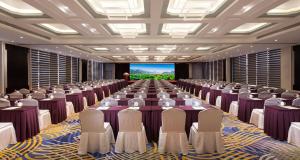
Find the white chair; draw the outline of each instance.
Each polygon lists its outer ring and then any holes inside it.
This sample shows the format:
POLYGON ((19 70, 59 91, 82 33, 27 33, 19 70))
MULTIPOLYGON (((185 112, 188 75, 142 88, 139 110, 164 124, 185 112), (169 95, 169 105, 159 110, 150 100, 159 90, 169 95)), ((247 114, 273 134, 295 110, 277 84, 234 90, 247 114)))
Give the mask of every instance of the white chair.
POLYGON ((128 106, 131 107, 144 107, 145 106, 145 102, 144 99, 138 98, 132 98, 134 99, 130 99, 128 102, 128 106))
POLYGON ((40 99, 45 99, 46 97, 46 96, 43 92, 39 92, 37 91, 33 93, 32 92, 31 96, 33 99, 42 100, 40 99))
POLYGON ((9 98, 12 99, 22 99, 23 98, 23 94, 18 91, 16 91, 14 92, 10 94, 9 93, 9 98))
POLYGON ((123 153, 124 151, 127 153, 132 153, 136 151, 139 151, 139 153, 143 153, 146 152, 147 137, 146 134, 145 129, 142 122, 142 114, 140 111, 136 110, 128 109, 124 109, 118 113, 119 129, 119 130, 115 146, 115 152, 118 153, 123 153))
POLYGON ((287 139, 288 143, 298 146, 299 148, 300 146, 300 122, 292 122, 289 129, 288 136, 288 141, 287 139))
POLYGON ((23 88, 19 90, 20 93, 24 95, 30 94, 30 90, 23 88))
POLYGON ((206 103, 209 104, 210 94, 210 92, 207 92, 205 100, 206 103))
POLYGON ((165 99, 160 99, 158 102, 158 106, 165 107, 175 107, 176 103, 176 101, 172 99, 168 98, 163 98, 165 99))
POLYGON ((158 152, 162 154, 166 152, 171 153, 181 153, 185 155, 188 153, 188 141, 185 129, 186 114, 183 110, 175 108, 171 108, 173 109, 169 109, 162 112, 162 125, 160 129, 159 141, 158 152))
MULTIPOLYGON (((239 106, 238 104, 239 100, 237 101, 232 101, 230 105, 229 112, 231 114, 235 116, 238 116, 238 112, 239 106)), ((238 99, 241 98, 248 98, 252 95, 251 94, 250 92, 245 92, 243 93, 239 93, 238 98, 238 99)))
POLYGON ((293 107, 300 108, 300 98, 297 98, 293 100, 292 105, 293 107))
POLYGON ((198 154, 209 153, 223 153, 224 151, 224 142, 222 138, 222 132, 221 127, 223 112, 217 109, 210 109, 199 112, 198 117, 198 124, 197 122, 193 123, 193 124, 190 130, 189 141, 190 144, 192 144, 198 154))
POLYGON ((61 93, 65 94, 65 90, 60 88, 54 88, 53 91, 53 93, 61 93))
POLYGON ((0 98, 0 108, 3 107, 9 107, 10 105, 10 101, 4 98, 0 98))
POLYGON ((221 109, 221 96, 217 96, 215 104, 216 108, 221 109))
POLYGON ((119 99, 126 98, 126 93, 122 92, 116 92, 113 96, 113 98, 119 99))
MULTIPOLYGON (((264 109, 253 109, 251 113, 251 115, 249 123, 253 124, 259 128, 262 129, 264 128, 264 109)), ((269 105, 276 106, 283 106, 285 103, 279 98, 270 98, 266 100, 265 99, 264 106, 264 107, 269 105)))
MULTIPOLYGON (((74 106, 72 102, 70 102, 66 101, 66 97, 65 93, 59 92, 55 92, 57 93, 52 93, 53 97, 56 98, 61 98, 65 99, 66 103, 66 110, 67 116, 71 116, 70 115, 75 113, 74 106)), ((49 95, 51 95, 50 93, 49 95)))
POLYGON ((134 94, 134 98, 147 98, 147 94, 146 93, 138 92, 134 94))
POLYGON ((202 101, 199 99, 193 98, 189 98, 191 99, 186 99, 185 101, 185 105, 188 106, 198 107, 202 105, 202 101))
POLYGON ((161 92, 157 94, 157 98, 163 99, 166 98, 170 98, 170 94, 169 94, 165 92, 161 92))
POLYGON ((105 122, 104 121, 104 115, 102 111, 93 109, 88 109, 81 112, 80 112, 79 116, 81 128, 81 133, 78 152, 79 155, 87 154, 87 152, 92 153, 98 152, 102 154, 104 154, 110 152, 111 148, 110 144, 115 142, 115 141, 112 129, 110 124, 105 122))
POLYGON ((177 94, 177 98, 180 98, 187 99, 191 97, 190 94, 191 93, 184 92, 180 92, 178 93, 177 94))
POLYGON ((34 99, 22 99, 18 101, 21 102, 25 107, 28 106, 36 106, 37 108, 38 118, 39 124, 39 128, 42 130, 46 128, 50 125, 52 124, 51 119, 51 115, 49 111, 50 110, 40 110, 38 106, 38 101, 34 99))
POLYGON ((118 101, 113 98, 109 97, 108 98, 104 98, 100 103, 100 107, 109 107, 118 106, 118 101))
POLYGON ((17 143, 15 130, 13 124, 9 122, 10 123, 0 123, 0 140, 1 138, 0 145, 0 151, 5 148, 10 144, 15 144, 17 143))

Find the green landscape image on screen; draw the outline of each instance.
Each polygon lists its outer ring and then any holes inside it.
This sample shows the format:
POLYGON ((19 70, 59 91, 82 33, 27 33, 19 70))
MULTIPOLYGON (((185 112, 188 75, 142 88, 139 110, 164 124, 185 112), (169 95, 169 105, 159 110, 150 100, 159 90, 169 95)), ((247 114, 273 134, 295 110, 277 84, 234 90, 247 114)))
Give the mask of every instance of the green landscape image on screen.
POLYGON ((130 80, 150 79, 159 80, 174 80, 175 78, 175 73, 174 75, 175 69, 174 64, 172 63, 160 64, 152 63, 154 64, 146 63, 131 63, 130 66, 130 80))

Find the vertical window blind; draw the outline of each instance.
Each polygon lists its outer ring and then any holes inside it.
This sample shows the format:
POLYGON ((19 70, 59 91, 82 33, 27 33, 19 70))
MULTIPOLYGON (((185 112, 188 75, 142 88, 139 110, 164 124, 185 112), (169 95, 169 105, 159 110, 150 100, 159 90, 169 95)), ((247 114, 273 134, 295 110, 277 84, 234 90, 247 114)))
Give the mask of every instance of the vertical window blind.
POLYGON ((73 57, 72 58, 72 82, 74 83, 75 82, 79 82, 79 58, 73 57))
POLYGON ((93 79, 95 80, 99 80, 103 79, 102 75, 103 69, 102 71, 103 65, 102 67, 103 64, 99 62, 95 62, 94 60, 93 65, 93 79))
POLYGON ((281 83, 280 68, 280 61, 281 63, 280 57, 281 51, 280 49, 276 49, 274 50, 270 50, 257 53, 254 53, 237 57, 235 57, 231 58, 232 81, 236 82, 253 84, 274 87, 280 87, 281 83))
POLYGON ((225 67, 227 67, 223 64, 225 64, 225 60, 223 59, 224 60, 220 60, 208 62, 203 62, 193 63, 192 66, 192 72, 193 78, 198 79, 206 79, 218 81, 223 81, 224 79, 225 71, 226 73, 225 67))

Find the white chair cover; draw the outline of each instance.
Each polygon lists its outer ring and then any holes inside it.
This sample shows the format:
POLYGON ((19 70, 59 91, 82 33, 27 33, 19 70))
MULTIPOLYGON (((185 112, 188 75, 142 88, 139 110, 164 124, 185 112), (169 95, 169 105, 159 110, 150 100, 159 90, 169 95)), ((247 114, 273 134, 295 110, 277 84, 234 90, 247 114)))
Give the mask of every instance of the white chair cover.
POLYGON ((144 99, 138 98, 132 98, 134 99, 130 99, 128 102, 128 106, 131 107, 144 107, 145 106, 145 102, 144 99))
POLYGON ((10 105, 10 101, 6 99, 2 98, 0 98, 0 108, 3 107, 9 107, 10 105))
POLYGON ((142 122, 142 113, 139 111, 130 109, 126 109, 121 111, 118 113, 119 126, 119 130, 116 143, 115 146, 115 152, 118 153, 123 153, 124 151, 127 153, 132 153, 136 151, 138 151, 141 153, 147 152, 146 151, 147 138, 146 134, 145 129, 142 122))
POLYGON ((147 94, 146 93, 138 92, 134 94, 134 98, 147 98, 147 94))
POLYGON ((221 96, 217 96, 215 106, 217 107, 215 108, 221 109, 221 96))
POLYGON ((168 93, 164 92, 161 92, 157 94, 157 98, 161 98, 159 99, 166 98, 170 98, 170 95, 168 93))
POLYGON ((82 93, 82 90, 81 90, 77 88, 70 90, 74 93, 82 93))
POLYGON ((191 97, 190 94, 191 93, 183 92, 179 92, 178 94, 177 92, 177 97, 180 98, 182 98, 187 99, 191 97))
POLYGON ((18 91, 16 91, 14 92, 10 94, 9 93, 9 98, 14 99, 22 99, 23 98, 23 94, 18 91))
POLYGON ((267 92, 262 92, 258 94, 258 98, 263 99, 268 99, 273 97, 273 95, 271 93, 267 92))
POLYGON ((193 123, 193 124, 190 130, 189 142, 192 144, 198 154, 208 153, 212 153, 216 152, 219 153, 223 153, 224 151, 224 142, 222 138, 222 132, 221 128, 222 118, 223 114, 221 110, 215 109, 210 109, 199 112, 198 117, 198 123, 193 123))
POLYGON ((42 130, 46 128, 53 123, 51 121, 51 116, 49 110, 40 110, 38 106, 38 101, 34 99, 22 99, 18 101, 24 104, 22 105, 25 106, 36 106, 38 111, 38 118, 39 124, 39 128, 42 130))
POLYGON ((45 93, 41 92, 37 92, 39 91, 32 93, 31 95, 33 99, 42 100, 40 99, 45 99, 46 97, 45 93))
POLYGON ((300 146, 300 122, 292 122, 289 129, 288 136, 288 141, 287 139, 288 143, 298 146, 299 148, 300 146))
POLYGON ((176 105, 176 101, 172 99, 168 98, 163 98, 165 99, 160 99, 158 103, 159 106, 164 107, 174 107, 176 105))
POLYGON ((202 101, 199 99, 193 98, 189 98, 191 99, 186 99, 185 101, 185 105, 188 106, 190 106, 197 107, 202 105, 202 101))
POLYGON ((43 88, 39 88, 35 91, 40 92, 46 94, 47 93, 46 89, 43 88))
POLYGON ((113 98, 109 97, 108 98, 104 98, 100 103, 100 107, 107 107, 118 106, 118 101, 113 98))
POLYGON ((10 144, 15 144, 17 143, 15 130, 13 125, 10 121, 9 123, 0 123, 0 151, 5 148, 10 144))
POLYGON ((173 153, 181 153, 185 155, 188 153, 188 141, 187 136, 185 131, 185 127, 186 115, 184 111, 180 109, 174 108, 170 109, 169 109, 162 112, 162 126, 160 129, 159 142, 158 151, 162 154, 166 152, 173 153))
POLYGON ((293 100, 292 105, 293 106, 299 108, 300 108, 300 98, 297 98, 293 100))
POLYGON ((23 88, 19 90, 20 93, 24 95, 30 94, 30 90, 23 88))
POLYGON ((126 98, 126 93, 122 92, 116 92, 113 96, 113 98, 121 99, 122 98, 126 98))
POLYGON ((104 123, 104 115, 102 111, 93 109, 88 109, 81 112, 80 112, 79 116, 81 127, 81 133, 79 145, 78 154, 87 154, 87 152, 93 153, 98 152, 102 154, 104 154, 110 152, 111 148, 110 144, 115 142, 113 132, 110 124, 108 123, 104 123))
POLYGON ((207 92, 205 100, 205 102, 209 104, 210 102, 209 103, 210 96, 210 92, 207 92))
POLYGON ((66 90, 59 88, 54 88, 53 91, 53 93, 63 93, 64 95, 65 91, 66 90))

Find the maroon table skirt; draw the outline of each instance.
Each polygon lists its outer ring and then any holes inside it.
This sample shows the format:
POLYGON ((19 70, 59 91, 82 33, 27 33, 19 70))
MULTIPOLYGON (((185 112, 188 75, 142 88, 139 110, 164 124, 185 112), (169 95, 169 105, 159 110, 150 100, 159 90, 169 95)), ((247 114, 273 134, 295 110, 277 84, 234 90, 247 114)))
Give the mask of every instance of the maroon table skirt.
MULTIPOLYGON (((158 106, 146 106, 139 109, 142 113, 142 120, 145 127, 146 132, 147 136, 149 142, 153 141, 157 142, 159 137, 159 130, 161 126, 161 118, 162 108, 158 106)), ((109 122, 111 125, 113 129, 115 137, 116 137, 119 130, 118 117, 117 113, 121 110, 128 108, 128 106, 115 106, 107 110, 103 110, 105 122, 109 122)), ((187 135, 189 135, 190 127, 191 127, 193 122, 197 122, 198 120, 198 113, 201 111, 193 109, 191 106, 179 106, 178 108, 185 110, 186 114, 186 131, 187 135)))
POLYGON ((103 93, 103 89, 99 87, 100 88, 93 88, 94 92, 95 93, 96 93, 98 101, 101 101, 104 97, 103 93))
POLYGON ((95 98, 94 91, 92 90, 85 90, 87 91, 82 91, 82 94, 85 98, 86 96, 88 106, 91 106, 95 104, 95 98))
POLYGON ((56 124, 61 122, 65 120, 67 118, 66 109, 66 102, 64 98, 54 98, 56 99, 46 100, 40 100, 39 103, 39 108, 41 109, 45 109, 49 110, 50 114, 51 114, 51 118, 52 124, 56 124))
POLYGON ((195 96, 198 97, 199 97, 199 94, 202 88, 202 86, 200 85, 195 85, 195 96))
POLYGON ((249 122, 250 120, 251 114, 253 109, 260 108, 258 109, 263 109, 264 105, 264 100, 255 100, 248 98, 240 98, 239 101, 238 118, 240 120, 244 122, 249 122))
POLYGON ((102 86, 103 92, 104 92, 104 96, 107 97, 109 96, 110 90, 108 86, 102 86))
POLYGON ((288 131, 291 124, 291 122, 300 122, 300 109, 289 109, 281 107, 275 106, 267 106, 265 107, 264 118, 264 132, 268 135, 275 139, 283 141, 287 140, 288 135, 288 131))
POLYGON ((84 108, 83 101, 83 97, 82 93, 75 93, 71 94, 66 94, 66 101, 71 102, 73 103, 74 109, 76 113, 81 112, 84 108))
MULTIPOLYGON (((145 105, 148 106, 157 106, 158 104, 159 98, 146 98, 144 99, 145 101, 145 105)), ((129 102, 130 98, 124 98, 119 100, 118 101, 118 105, 123 106, 127 106, 128 104, 128 100, 129 102)), ((185 100, 181 98, 173 98, 176 102, 177 107, 179 105, 185 105, 185 100)))
POLYGON ((25 140, 31 138, 36 135, 40 132, 38 118, 37 111, 37 107, 22 107, 22 108, 11 110, 2 110, 5 108, 0 109, 0 122, 12 122, 14 126, 16 133, 17 141, 20 142, 25 140))
POLYGON ((210 88, 208 87, 202 87, 201 94, 201 99, 204 100, 206 99, 206 95, 210 90, 210 88))
POLYGON ((219 89, 220 90, 214 89, 210 89, 210 93, 209 102, 211 105, 215 105, 216 103, 216 98, 219 96, 221 96, 222 91, 219 89))
POLYGON ((238 94, 228 93, 221 93, 221 109, 226 112, 229 112, 230 105, 232 101, 237 101, 238 99, 238 94))

